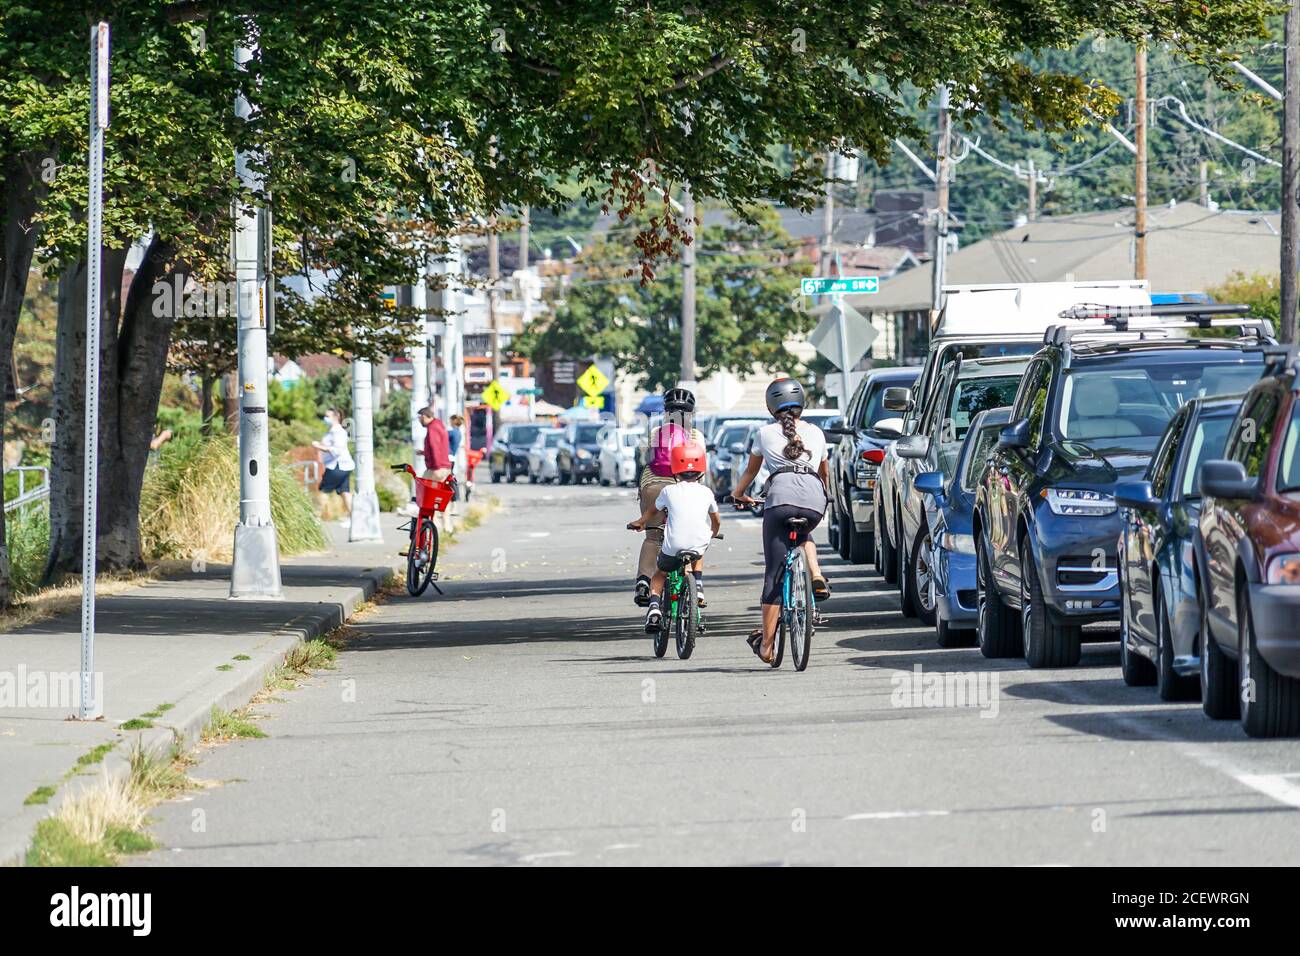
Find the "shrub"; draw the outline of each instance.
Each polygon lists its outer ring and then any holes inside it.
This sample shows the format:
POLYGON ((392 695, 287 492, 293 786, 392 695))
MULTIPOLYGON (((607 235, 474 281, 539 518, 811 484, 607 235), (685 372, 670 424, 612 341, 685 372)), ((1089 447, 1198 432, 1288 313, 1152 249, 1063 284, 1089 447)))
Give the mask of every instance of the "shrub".
POLYGON ((7 541, 11 565, 11 581, 15 594, 20 596, 30 594, 37 590, 47 560, 49 540, 49 515, 47 505, 37 504, 20 508, 6 516, 7 541))

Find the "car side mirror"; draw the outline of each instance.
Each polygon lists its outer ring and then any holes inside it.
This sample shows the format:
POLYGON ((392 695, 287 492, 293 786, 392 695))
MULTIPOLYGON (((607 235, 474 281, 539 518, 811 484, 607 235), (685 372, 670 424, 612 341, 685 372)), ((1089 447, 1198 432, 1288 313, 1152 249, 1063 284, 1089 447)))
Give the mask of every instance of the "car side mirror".
POLYGON ((999 447, 1011 449, 1024 449, 1029 447, 1030 441, 1030 424, 1028 418, 1023 418, 1002 428, 999 434, 999 447))
POLYGON ((1116 487, 1114 494, 1116 504, 1121 507, 1149 511, 1154 510, 1160 505, 1160 499, 1155 495, 1151 482, 1147 481, 1120 482, 1116 487))
POLYGON ((921 435, 908 435, 897 440, 895 448, 899 457, 906 459, 922 459, 928 454, 930 443, 928 437, 921 435))
POLYGON ((919 473, 914 480, 914 488, 921 494, 931 495, 935 500, 936 504, 941 504, 944 497, 943 490, 943 473, 936 471, 919 473))
POLYGON ((902 418, 893 417, 878 420, 871 426, 871 430, 879 437, 888 440, 893 440, 902 437, 904 425, 902 418))
POLYGON ((711 442, 706 444, 706 450, 712 453, 717 451, 717 447, 716 443, 711 442))
POLYGON ((882 402, 884 408, 891 411, 906 412, 910 411, 914 406, 911 388, 894 386, 886 388, 883 395, 882 402))
POLYGON ((1247 475, 1245 468, 1240 462, 1224 460, 1210 460, 1201 465, 1200 486, 1202 494, 1218 498, 1252 500, 1258 494, 1258 480, 1247 475))
POLYGON ((736 442, 731 444, 728 448, 729 453, 733 455, 743 455, 745 451, 744 443, 740 442, 736 442))

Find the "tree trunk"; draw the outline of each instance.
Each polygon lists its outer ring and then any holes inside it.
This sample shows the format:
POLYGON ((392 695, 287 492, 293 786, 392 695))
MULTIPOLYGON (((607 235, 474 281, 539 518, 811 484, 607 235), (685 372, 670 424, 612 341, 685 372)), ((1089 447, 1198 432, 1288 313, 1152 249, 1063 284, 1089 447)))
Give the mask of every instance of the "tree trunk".
POLYGON ((227 372, 222 376, 223 398, 223 409, 227 431, 233 435, 239 435, 239 399, 237 373, 233 372, 227 372))
POLYGON ((202 433, 207 436, 212 434, 213 399, 213 391, 214 381, 212 376, 206 373, 201 376, 201 388, 200 392, 201 404, 200 410, 202 426, 202 433))
MULTIPOLYGON (((122 275, 127 249, 105 249, 103 274, 98 495, 96 550, 99 570, 131 570, 143 567, 139 533, 140 494, 161 391, 173 319, 153 314, 153 283, 166 278, 172 249, 155 238, 148 248, 122 305, 122 275)), ((85 359, 85 266, 79 262, 66 269, 60 283, 55 382, 55 439, 51 465, 51 542, 44 580, 52 583, 66 574, 81 573, 82 503, 84 472, 85 359)))
MULTIPOLYGON (((45 190, 37 171, 40 167, 44 154, 28 152, 8 158, 2 163, 3 191, 0 195, 0 214, 4 214, 0 230, 0 444, 3 443, 6 407, 4 396, 8 390, 16 329, 27 286, 32 258, 38 235, 33 219, 45 190)), ((4 512, 0 507, 0 607, 9 607, 13 600, 10 561, 4 512)))

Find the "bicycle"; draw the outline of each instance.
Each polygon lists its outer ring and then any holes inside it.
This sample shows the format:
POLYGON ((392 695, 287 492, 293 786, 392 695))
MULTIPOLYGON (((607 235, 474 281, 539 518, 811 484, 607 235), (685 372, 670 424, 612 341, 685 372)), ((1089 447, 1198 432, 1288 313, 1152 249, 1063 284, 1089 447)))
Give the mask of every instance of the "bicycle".
MULTIPOLYGON (((673 571, 668 572, 661 601, 661 613, 659 627, 652 636, 652 648, 656 658, 664 658, 670 637, 674 638, 678 659, 689 659, 695 647, 696 638, 705 632, 703 609, 699 606, 697 586, 693 575, 687 569, 702 557, 701 552, 685 550, 677 554, 678 565, 673 571)), ((715 537, 720 540, 725 536, 720 532, 715 537)), ((637 530, 630 524, 628 529, 637 530)))
POLYGON ((788 532, 786 544, 787 549, 782 580, 782 603, 772 660, 769 665, 774 669, 779 668, 783 660, 786 642, 790 644, 795 671, 804 672, 810 659, 811 645, 818 619, 811 574, 803 548, 798 542, 799 534, 807 529, 810 520, 802 517, 789 517, 784 521, 788 532))
POLYGON ((409 530, 410 540, 407 551, 399 553, 407 557, 406 588, 412 596, 421 596, 431 583, 439 594, 443 593, 436 583, 438 576, 436 569, 439 547, 439 533, 434 519, 437 513, 444 512, 456 495, 456 479, 451 475, 440 483, 420 477, 411 465, 391 465, 393 471, 406 472, 412 475, 418 514, 399 530, 409 530))

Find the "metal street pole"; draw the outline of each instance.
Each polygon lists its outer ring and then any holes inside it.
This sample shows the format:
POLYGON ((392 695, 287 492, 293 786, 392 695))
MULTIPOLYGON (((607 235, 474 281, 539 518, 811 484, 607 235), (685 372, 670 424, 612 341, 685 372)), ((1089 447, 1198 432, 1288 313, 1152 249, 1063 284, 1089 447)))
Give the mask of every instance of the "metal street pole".
MULTIPOLYGON (((430 397, 434 390, 429 376, 428 337, 428 317, 421 319, 422 341, 408 347, 407 354, 412 366, 412 379, 409 403, 410 426, 414 457, 421 458, 415 464, 423 470, 422 453, 425 429, 419 422, 419 412, 430 404, 430 397)), ((426 257, 418 280, 412 287, 411 303, 414 310, 427 314, 428 302, 426 274, 428 261, 426 257)))
POLYGON ((682 291, 680 382, 682 386, 691 389, 695 388, 696 352, 695 334, 696 330, 696 289, 695 204, 689 186, 684 186, 682 202, 687 242, 683 243, 682 254, 683 286, 682 291))
POLYGON ((824 170, 825 174, 822 239, 822 245, 819 266, 819 273, 824 276, 828 275, 832 257, 834 222, 834 161, 835 153, 832 149, 826 153, 824 170))
MULTIPOLYGON (((238 320, 238 346, 240 493, 240 520, 235 529, 230 590, 231 599, 277 599, 282 596, 277 534, 272 519, 270 496, 269 427, 267 408, 268 368, 267 336, 258 212, 254 206, 242 203, 236 213, 234 245, 238 320)), ((259 157, 246 150, 236 152, 236 172, 242 187, 248 190, 261 190, 263 178, 252 167, 259 157)), ((255 82, 247 66, 256 56, 256 47, 238 47, 235 56, 237 68, 245 74, 245 83, 255 82)), ((253 108, 242 90, 235 101, 236 116, 248 121, 253 108)))
MULTIPOLYGON (((836 314, 839 360, 842 376, 841 386, 842 390, 838 403, 838 408, 844 410, 848 408, 848 404, 852 396, 850 362, 847 339, 847 323, 842 294, 832 297, 832 307, 836 314)), ((834 258, 836 276, 842 275, 842 263, 837 252, 834 258)))
POLYGON ((1281 281, 1280 340, 1288 343, 1296 341, 1297 323, 1297 176, 1300 171, 1300 66, 1300 0, 1291 0, 1285 17, 1284 36, 1285 55, 1283 114, 1283 158, 1281 208, 1281 248, 1280 263, 1281 281))
MULTIPOLYGON (((489 284, 487 301, 491 334, 492 362, 492 381, 499 381, 502 372, 498 302, 498 288, 500 276, 499 251, 497 228, 497 218, 493 215, 488 222, 488 280, 489 284)), ((493 414, 494 433, 499 427, 500 421, 500 412, 494 409, 493 414)))
POLYGON ((1147 279, 1146 215, 1147 211, 1147 62, 1145 45, 1139 44, 1136 54, 1135 69, 1136 78, 1135 103, 1135 141, 1136 149, 1135 216, 1134 232, 1135 238, 1135 279, 1147 279))
POLYGON ((1027 177, 1028 193, 1028 206, 1027 219, 1030 223, 1036 220, 1037 212, 1037 173, 1033 159, 1029 158, 1027 162, 1028 178, 1027 177))
POLYGON ((935 246, 932 267, 932 322, 944 305, 942 289, 946 281, 947 242, 949 227, 949 158, 951 134, 949 111, 949 90, 945 84, 938 87, 938 132, 936 174, 937 197, 936 202, 936 223, 935 246))
POLYGON ((84 720, 97 719, 102 713, 103 703, 95 692, 94 667, 96 551, 97 527, 98 428, 99 408, 103 183, 103 160, 104 132, 109 122, 109 24, 101 21, 90 30, 89 186, 87 258, 86 343, 86 398, 84 428, 82 615, 80 687, 78 717, 84 720))
POLYGON ((518 266, 520 270, 526 271, 529 265, 530 219, 530 207, 526 205, 521 210, 521 222, 519 240, 519 249, 518 266))
POLYGON ((357 488, 354 495, 349 530, 349 541, 382 541, 379 505, 375 488, 373 446, 373 408, 374 394, 371 362, 363 359, 354 359, 352 366, 353 434, 357 488))

